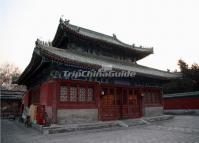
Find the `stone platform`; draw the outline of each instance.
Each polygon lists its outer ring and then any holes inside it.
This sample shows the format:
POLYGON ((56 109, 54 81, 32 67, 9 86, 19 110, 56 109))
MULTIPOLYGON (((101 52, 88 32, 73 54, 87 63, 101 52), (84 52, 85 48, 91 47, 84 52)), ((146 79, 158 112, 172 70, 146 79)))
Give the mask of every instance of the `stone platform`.
POLYGON ((131 119, 121 120, 111 121, 101 122, 103 121, 88 123, 70 124, 64 124, 58 125, 60 124, 54 124, 48 127, 43 126, 41 125, 33 124, 32 127, 36 129, 42 133, 45 134, 52 134, 59 133, 70 132, 86 130, 100 129, 105 128, 109 128, 128 127, 142 125, 149 124, 156 121, 160 121, 172 119, 175 116, 171 115, 161 115, 163 116, 149 117, 135 119, 131 119))

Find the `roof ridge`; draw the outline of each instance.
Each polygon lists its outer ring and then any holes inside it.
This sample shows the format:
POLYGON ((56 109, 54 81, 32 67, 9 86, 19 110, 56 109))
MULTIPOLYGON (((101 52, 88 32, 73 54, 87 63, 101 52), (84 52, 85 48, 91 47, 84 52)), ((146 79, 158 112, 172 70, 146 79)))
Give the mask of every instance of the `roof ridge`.
POLYGON ((75 24, 70 24, 70 22, 69 24, 70 20, 64 20, 66 21, 60 20, 60 24, 67 27, 67 28, 71 28, 70 29, 75 31, 76 32, 85 36, 88 36, 92 38, 99 39, 99 37, 95 37, 89 36, 88 33, 87 34, 87 35, 80 32, 82 31, 80 30, 84 30, 82 32, 91 32, 90 34, 93 34, 93 36, 95 35, 96 36, 102 36, 101 38, 103 39, 100 39, 107 42, 111 42, 107 40, 109 39, 104 39, 104 37, 109 38, 110 41, 110 39, 114 40, 112 42, 115 44, 126 47, 132 49, 143 50, 147 50, 153 53, 153 47, 148 48, 141 46, 137 47, 139 46, 135 46, 135 44, 133 44, 131 45, 124 42, 123 42, 117 38, 115 34, 112 35, 114 36, 112 36, 102 33, 86 28, 74 25, 75 24), (116 42, 113 42, 114 41, 116 42))

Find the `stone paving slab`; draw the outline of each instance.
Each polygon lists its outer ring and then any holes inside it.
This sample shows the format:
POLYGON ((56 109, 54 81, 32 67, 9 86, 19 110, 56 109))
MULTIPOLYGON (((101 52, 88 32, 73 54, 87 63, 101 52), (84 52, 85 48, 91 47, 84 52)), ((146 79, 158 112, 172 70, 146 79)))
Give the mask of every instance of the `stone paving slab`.
POLYGON ((24 127, 24 125, 12 121, 6 120, 1 120, 2 126, 1 131, 2 135, 1 142, 4 143, 199 143, 199 117, 195 116, 175 116, 175 118, 171 120, 167 120, 159 122, 152 122, 151 124, 147 124, 138 126, 133 126, 126 128, 115 128, 97 129, 85 131, 74 132, 55 134, 44 135, 33 129, 24 127))

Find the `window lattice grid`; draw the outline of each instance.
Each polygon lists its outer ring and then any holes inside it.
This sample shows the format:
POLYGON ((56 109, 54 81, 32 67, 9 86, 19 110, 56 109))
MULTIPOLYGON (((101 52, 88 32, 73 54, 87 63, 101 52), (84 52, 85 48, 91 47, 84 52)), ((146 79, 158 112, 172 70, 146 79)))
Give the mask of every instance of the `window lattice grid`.
POLYGON ((145 98, 145 103, 149 104, 151 101, 150 97, 150 93, 145 93, 144 100, 145 98))
POLYGON ((93 88, 88 88, 88 92, 87 99, 88 102, 92 102, 93 100, 93 88))
POLYGON ((144 98, 144 102, 147 104, 161 104, 161 95, 160 95, 156 93, 152 93, 148 92, 150 93, 146 93, 144 98))
POLYGON ((70 101, 77 101, 77 87, 70 87, 70 101))
POLYGON ((68 90, 66 86, 61 86, 60 89, 60 101, 67 101, 68 99, 67 98, 68 94, 68 90))
POLYGON ((79 88, 79 101, 82 102, 86 100, 86 89, 84 88, 79 88))

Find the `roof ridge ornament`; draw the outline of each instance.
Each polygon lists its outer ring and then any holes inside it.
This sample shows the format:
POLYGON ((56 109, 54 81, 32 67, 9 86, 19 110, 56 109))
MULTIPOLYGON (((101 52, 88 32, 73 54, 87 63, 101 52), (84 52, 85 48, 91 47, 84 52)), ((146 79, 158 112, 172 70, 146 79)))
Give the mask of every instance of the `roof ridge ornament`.
POLYGON ((78 33, 80 31, 80 27, 79 26, 76 30, 78 33))
POLYGON ((122 44, 126 44, 125 43, 118 39, 116 35, 116 34, 113 33, 113 39, 117 41, 122 44))
POLYGON ((65 19, 64 22, 64 24, 68 25, 70 21, 70 20, 65 19))
POLYGON ((45 42, 47 41, 43 41, 37 38, 37 40, 35 42, 36 45, 43 45, 48 46, 52 46, 52 42, 50 41, 45 42))
POLYGON ((37 38, 37 40, 35 42, 36 45, 41 45, 42 43, 42 41, 41 40, 37 38))
POLYGON ((59 22, 62 23, 64 22, 62 18, 61 16, 59 22))
POLYGON ((115 39, 116 41, 117 37, 116 34, 113 33, 113 39, 115 39))

